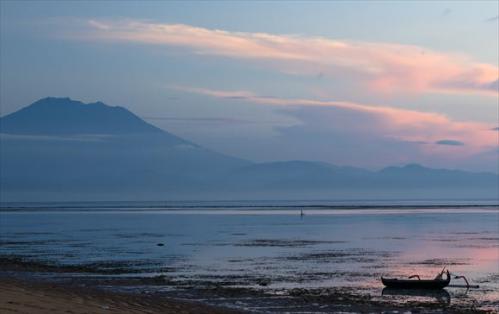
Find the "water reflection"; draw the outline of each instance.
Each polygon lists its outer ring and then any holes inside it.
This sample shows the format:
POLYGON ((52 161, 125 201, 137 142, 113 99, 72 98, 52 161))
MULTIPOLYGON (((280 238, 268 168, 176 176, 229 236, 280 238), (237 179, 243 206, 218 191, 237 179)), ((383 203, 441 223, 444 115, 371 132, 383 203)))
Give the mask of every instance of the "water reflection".
POLYGON ((443 305, 450 305, 451 301, 451 297, 449 293, 445 289, 435 290, 409 289, 404 289, 384 288, 382 291, 382 295, 383 297, 387 296, 394 297, 399 301, 422 301, 431 302, 443 305))

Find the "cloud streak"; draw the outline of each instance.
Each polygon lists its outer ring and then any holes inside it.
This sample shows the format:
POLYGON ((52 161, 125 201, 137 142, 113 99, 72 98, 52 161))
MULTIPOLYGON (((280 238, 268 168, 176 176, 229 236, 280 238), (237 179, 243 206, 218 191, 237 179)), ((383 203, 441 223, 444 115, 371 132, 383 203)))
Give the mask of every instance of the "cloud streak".
POLYGON ((233 124, 253 124, 258 122, 256 121, 245 119, 240 119, 220 117, 213 117, 191 118, 169 117, 153 116, 141 117, 147 120, 161 120, 170 121, 187 122, 198 123, 202 123, 233 124))
POLYGON ((491 22, 498 21, 499 19, 499 15, 489 18, 485 19, 485 22, 491 22))
POLYGON ((476 62, 463 55, 436 52, 417 46, 388 43, 336 40, 320 37, 309 37, 293 35, 278 35, 266 33, 233 32, 224 30, 210 29, 181 24, 163 24, 146 21, 128 20, 89 20, 85 25, 81 33, 71 37, 110 42, 136 43, 184 47, 190 49, 195 53, 262 62, 269 64, 286 73, 302 74, 321 73, 337 78, 346 73, 355 75, 358 82, 366 85, 370 90, 381 93, 408 92, 422 93, 431 92, 484 93, 498 96, 498 66, 476 62))
POLYGON ((256 104, 290 107, 325 107, 339 110, 351 120, 336 119, 338 115, 330 115, 331 121, 330 128, 341 129, 346 132, 371 136, 375 133, 379 138, 416 143, 432 143, 436 145, 420 145, 420 149, 430 154, 448 154, 450 149, 458 149, 461 156, 468 156, 497 147, 497 132, 492 131, 493 125, 478 122, 460 121, 455 121, 440 113, 426 112, 382 106, 363 104, 350 102, 310 99, 294 99, 262 96, 246 91, 228 91, 179 86, 172 86, 171 88, 181 91, 225 99, 236 99, 256 104), (467 142, 466 146, 460 145, 467 142))
POLYGON ((443 140, 436 141, 435 144, 442 145, 459 146, 465 145, 464 144, 464 143, 460 141, 456 140, 447 139, 443 139, 443 140))

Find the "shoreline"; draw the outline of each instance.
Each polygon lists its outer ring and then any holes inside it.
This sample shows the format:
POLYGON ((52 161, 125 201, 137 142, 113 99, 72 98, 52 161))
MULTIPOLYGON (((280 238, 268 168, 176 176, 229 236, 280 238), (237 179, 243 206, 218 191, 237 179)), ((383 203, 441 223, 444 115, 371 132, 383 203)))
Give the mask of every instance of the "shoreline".
POLYGON ((94 273, 88 269, 51 265, 45 265, 40 262, 24 262, 19 259, 0 259, 0 312, 5 313, 112 313, 148 313, 152 314, 161 313, 185 314, 190 313, 244 313, 248 310, 237 301, 253 299, 258 305, 256 313, 279 312, 313 312, 320 308, 323 313, 347 312, 352 313, 394 313, 399 312, 422 313, 498 313, 497 311, 450 304, 450 300, 444 300, 448 295, 444 289, 441 295, 436 294, 434 303, 414 301, 404 303, 382 300, 360 295, 341 287, 320 289, 291 289, 287 295, 273 295, 256 290, 223 286, 203 287, 194 283, 189 287, 177 287, 177 293, 169 293, 152 289, 154 287, 169 286, 169 281, 164 278, 136 278, 132 280, 124 278, 118 279, 112 276, 105 279, 93 277, 94 273), (146 287, 142 289, 121 289, 127 287, 132 288, 137 286, 146 287), (59 275, 69 275, 61 282, 59 275), (225 300, 220 304, 212 301, 219 299, 225 300))
POLYGON ((0 212, 11 212, 70 211, 113 211, 117 210, 125 212, 130 211, 152 211, 213 210, 276 210, 285 209, 294 210, 298 209, 319 210, 333 210, 394 209, 455 209, 478 208, 496 208, 499 204, 496 198, 490 199, 475 199, 453 200, 441 199, 419 200, 404 199, 356 200, 242 200, 215 200, 209 201, 201 200, 195 201, 175 200, 153 201, 56 201, 52 202, 44 201, 23 202, 19 201, 8 201, 0 202, 0 212))

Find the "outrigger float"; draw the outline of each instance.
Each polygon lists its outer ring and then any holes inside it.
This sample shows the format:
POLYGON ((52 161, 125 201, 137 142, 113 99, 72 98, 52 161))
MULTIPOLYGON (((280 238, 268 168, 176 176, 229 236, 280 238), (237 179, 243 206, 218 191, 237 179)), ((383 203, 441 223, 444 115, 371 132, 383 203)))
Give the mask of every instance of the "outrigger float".
POLYGON ((442 289, 448 286, 451 287, 476 288, 480 287, 477 285, 470 285, 466 277, 462 276, 454 276, 454 279, 461 279, 459 278, 465 279, 466 285, 449 285, 451 278, 451 273, 444 268, 434 279, 421 279, 419 275, 413 275, 408 277, 408 279, 388 278, 381 277, 381 281, 387 288, 400 289, 410 289, 431 290, 435 290, 442 289), (447 276, 444 280, 444 273, 447 276))

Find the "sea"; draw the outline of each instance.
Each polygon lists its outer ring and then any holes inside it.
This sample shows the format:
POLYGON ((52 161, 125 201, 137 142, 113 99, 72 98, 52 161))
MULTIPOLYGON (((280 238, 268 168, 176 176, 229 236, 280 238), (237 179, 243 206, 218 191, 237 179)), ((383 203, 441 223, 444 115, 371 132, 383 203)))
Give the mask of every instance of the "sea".
MULTIPOLYGON (((476 288, 446 287, 445 302, 472 304, 479 308, 496 310, 499 303, 499 212, 496 200, 476 201, 277 201, 104 202, 52 203, 2 203, 0 211, 0 258, 17 258, 76 270, 71 274, 66 273, 57 275, 47 271, 46 276, 72 276, 126 278, 167 278, 163 284, 148 285, 144 284, 128 285, 126 289, 163 291, 167 293, 176 293, 184 298, 197 298, 187 292, 190 288, 217 287, 242 288, 272 294, 280 294, 298 289, 313 290, 328 288, 343 289, 376 298, 384 298, 380 277, 406 277, 417 274, 424 278, 434 278, 445 266, 453 276, 464 275, 476 288)), ((260 305, 248 299, 234 301, 225 297, 212 302, 217 305, 230 305, 249 310, 260 305)), ((402 297, 400 303, 412 298, 440 303, 442 299, 423 296, 402 297)), ((451 284, 464 285, 463 279, 452 279, 451 284)))

